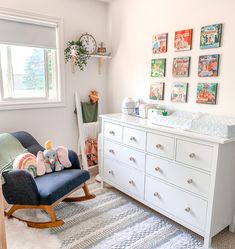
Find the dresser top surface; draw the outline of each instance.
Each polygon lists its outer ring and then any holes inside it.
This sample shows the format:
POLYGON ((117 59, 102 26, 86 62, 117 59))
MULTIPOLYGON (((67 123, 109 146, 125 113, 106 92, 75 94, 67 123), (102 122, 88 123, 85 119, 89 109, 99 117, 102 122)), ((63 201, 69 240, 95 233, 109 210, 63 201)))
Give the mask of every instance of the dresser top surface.
POLYGON ((120 113, 115 113, 111 114, 106 114, 100 115, 101 118, 116 122, 135 126, 156 131, 165 132, 176 135, 184 136, 187 137, 201 140, 210 142, 223 144, 233 142, 235 141, 235 137, 229 138, 225 138, 213 136, 206 135, 184 130, 153 124, 147 119, 142 118, 134 116, 124 114, 120 113))

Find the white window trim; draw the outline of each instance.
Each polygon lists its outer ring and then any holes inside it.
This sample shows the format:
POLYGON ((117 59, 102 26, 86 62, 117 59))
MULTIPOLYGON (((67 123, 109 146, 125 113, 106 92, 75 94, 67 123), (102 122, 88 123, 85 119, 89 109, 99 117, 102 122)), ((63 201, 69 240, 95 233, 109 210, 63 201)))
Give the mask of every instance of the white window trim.
POLYGON ((57 80, 56 85, 57 83, 58 96, 59 100, 50 100, 43 98, 21 99, 15 99, 11 101, 0 101, 0 110, 28 109, 41 108, 60 107, 64 107, 66 103, 65 102, 66 91, 65 84, 65 70, 64 51, 63 20, 59 18, 52 17, 26 12, 15 10, 10 9, 0 8, 0 17, 12 20, 17 20, 21 19, 25 22, 29 22, 37 24, 52 25, 56 26, 56 45, 57 43, 56 53, 57 61, 56 59, 57 67, 57 80))

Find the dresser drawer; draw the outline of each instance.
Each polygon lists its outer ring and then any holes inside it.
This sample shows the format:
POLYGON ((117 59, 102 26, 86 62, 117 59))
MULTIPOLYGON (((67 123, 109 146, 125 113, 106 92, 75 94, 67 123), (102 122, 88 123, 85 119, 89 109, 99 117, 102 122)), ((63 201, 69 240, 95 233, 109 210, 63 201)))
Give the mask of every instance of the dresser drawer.
POLYGON ((146 160, 146 170, 147 174, 154 176, 185 189, 187 190, 203 196, 208 197, 210 181, 210 177, 208 174, 200 172, 196 170, 185 167, 176 163, 170 162, 166 160, 156 157, 147 155, 146 160))
POLYGON ((103 167, 104 171, 104 178, 110 181, 111 182, 115 183, 127 191, 141 198, 144 198, 144 175, 143 173, 129 167, 117 161, 112 160, 108 158, 104 158, 104 163, 103 167))
POLYGON ((124 127, 123 134, 123 143, 127 145, 131 146, 135 148, 143 150, 145 149, 146 139, 146 133, 143 131, 138 130, 130 128, 124 127))
POLYGON ((167 212, 182 220, 191 225, 203 231, 205 227, 206 216, 207 210, 207 203, 206 201, 175 188, 157 180, 147 177, 146 179, 145 196, 145 200, 167 212))
POLYGON ((193 166, 206 170, 210 170, 211 169, 212 159, 213 148, 209 146, 192 142, 187 141, 178 139, 177 141, 176 160, 176 161, 184 163, 193 166))
POLYGON ((118 142, 122 142, 122 133, 123 127, 119 125, 107 122, 104 122, 104 137, 118 142))
POLYGON ((151 133, 147 133, 147 152, 148 152, 164 157, 171 159, 175 158, 174 157, 174 138, 151 133))
POLYGON ((133 149, 128 148, 122 145, 116 144, 110 141, 106 140, 104 142, 104 155, 105 155, 112 158, 112 159, 123 162, 123 163, 140 170, 144 170, 145 168, 145 156, 144 152, 137 151, 133 149))

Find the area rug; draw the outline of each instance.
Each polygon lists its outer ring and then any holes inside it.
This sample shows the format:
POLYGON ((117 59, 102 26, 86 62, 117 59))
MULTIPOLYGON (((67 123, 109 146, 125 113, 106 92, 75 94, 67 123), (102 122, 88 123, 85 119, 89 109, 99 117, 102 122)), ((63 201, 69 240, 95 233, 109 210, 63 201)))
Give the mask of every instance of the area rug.
POLYGON ((106 189, 100 189, 98 184, 89 185, 97 197, 89 201, 78 203, 62 203, 55 208, 59 218, 63 219, 65 223, 63 226, 51 229, 51 234, 55 235, 62 241, 61 248, 66 249, 157 249, 196 249, 201 248, 203 243, 201 238, 191 233, 164 217, 118 191, 112 188, 106 189))

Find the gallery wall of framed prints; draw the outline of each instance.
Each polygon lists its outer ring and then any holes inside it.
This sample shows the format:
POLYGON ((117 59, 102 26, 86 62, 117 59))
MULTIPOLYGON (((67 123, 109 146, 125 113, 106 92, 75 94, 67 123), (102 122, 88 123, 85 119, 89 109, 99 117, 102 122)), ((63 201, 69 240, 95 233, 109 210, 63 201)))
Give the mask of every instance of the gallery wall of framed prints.
POLYGON ((219 84, 217 81, 219 74, 220 54, 216 51, 211 53, 212 50, 221 47, 222 25, 220 22, 219 24, 207 25, 201 27, 200 32, 200 40, 194 41, 194 48, 192 45, 194 31, 192 28, 176 31, 171 35, 174 39, 173 47, 174 46, 173 58, 168 59, 167 54, 169 49, 168 44, 169 34, 167 33, 154 34, 152 37, 152 54, 151 69, 151 75, 152 81, 150 85, 150 94, 149 98, 152 100, 165 100, 166 88, 167 85, 169 100, 173 103, 186 103, 188 100, 188 92, 191 88, 190 85, 194 86, 193 90, 195 91, 195 103, 202 104, 209 104, 213 105, 217 104, 217 93, 219 84), (197 45, 200 52, 199 52, 196 59, 195 53, 190 53, 197 45), (193 67, 194 71, 190 72, 192 58, 195 64, 197 60, 197 67, 193 67), (196 77, 191 83, 188 78, 192 72, 196 77), (168 78, 172 77, 171 82, 166 82, 168 78), (168 70, 168 66, 172 66, 172 70, 168 70))

